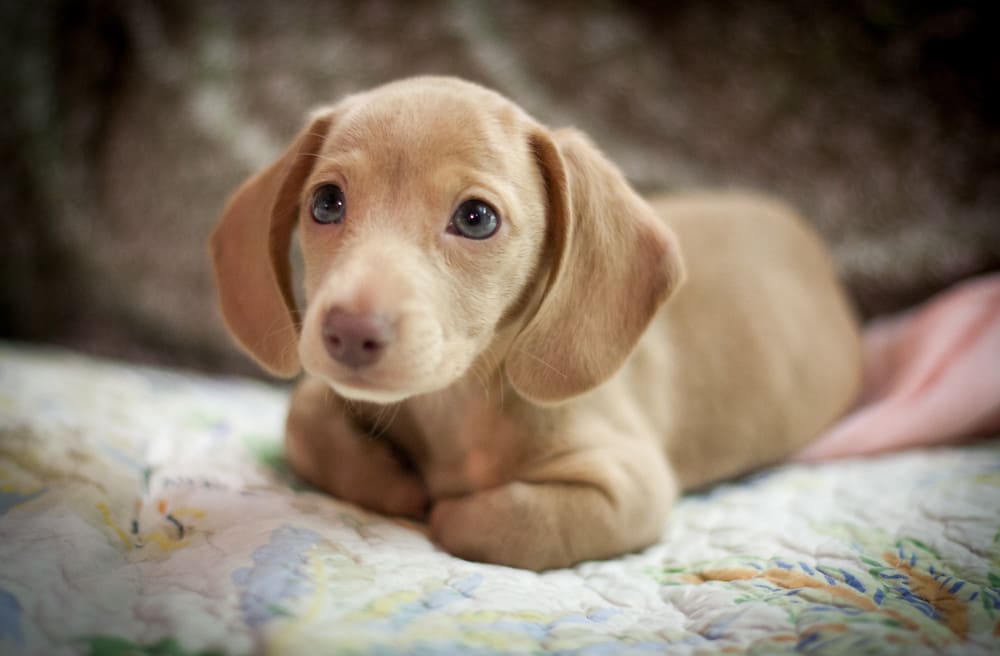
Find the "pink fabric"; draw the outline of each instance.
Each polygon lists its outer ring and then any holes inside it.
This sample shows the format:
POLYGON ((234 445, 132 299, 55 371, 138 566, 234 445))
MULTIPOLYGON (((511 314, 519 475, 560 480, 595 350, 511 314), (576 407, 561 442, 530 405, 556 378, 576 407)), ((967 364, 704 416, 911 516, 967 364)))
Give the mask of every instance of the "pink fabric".
POLYGON ((864 386, 858 406, 793 459, 801 461, 815 461, 922 446, 959 442, 1000 432, 1000 274, 991 274, 969 280, 939 294, 920 306, 902 314, 872 322, 864 331, 864 386))

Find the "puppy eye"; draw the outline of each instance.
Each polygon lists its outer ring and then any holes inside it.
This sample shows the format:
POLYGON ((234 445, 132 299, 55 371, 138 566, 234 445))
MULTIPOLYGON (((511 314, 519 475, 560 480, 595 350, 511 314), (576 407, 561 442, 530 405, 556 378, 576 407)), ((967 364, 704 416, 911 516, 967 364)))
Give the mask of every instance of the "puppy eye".
POLYGON ((489 204, 477 199, 471 199, 462 203, 454 214, 448 227, 448 231, 470 239, 479 240, 489 238, 499 229, 500 221, 496 212, 489 204))
POLYGON ((312 217, 318 224, 337 224, 343 220, 346 209, 346 201, 342 190, 336 185, 329 184, 319 187, 313 195, 312 206, 312 217))

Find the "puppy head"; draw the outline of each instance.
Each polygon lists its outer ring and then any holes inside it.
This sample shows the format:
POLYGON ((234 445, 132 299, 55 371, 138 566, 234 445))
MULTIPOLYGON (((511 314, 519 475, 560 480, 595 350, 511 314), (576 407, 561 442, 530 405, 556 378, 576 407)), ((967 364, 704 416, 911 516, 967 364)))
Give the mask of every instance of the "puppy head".
POLYGON ((301 367, 322 378, 344 397, 377 402, 391 402, 446 387, 465 375, 479 358, 503 363, 513 387, 534 401, 556 401, 582 392, 605 380, 618 368, 679 276, 679 259, 672 237, 616 171, 586 140, 572 132, 549 132, 500 95, 464 81, 441 78, 414 78, 351 97, 318 113, 277 161, 245 183, 230 200, 211 241, 223 315, 240 344, 274 375, 293 376, 301 367), (297 224, 305 263, 306 312, 301 318, 294 302, 288 260, 291 233, 297 224))

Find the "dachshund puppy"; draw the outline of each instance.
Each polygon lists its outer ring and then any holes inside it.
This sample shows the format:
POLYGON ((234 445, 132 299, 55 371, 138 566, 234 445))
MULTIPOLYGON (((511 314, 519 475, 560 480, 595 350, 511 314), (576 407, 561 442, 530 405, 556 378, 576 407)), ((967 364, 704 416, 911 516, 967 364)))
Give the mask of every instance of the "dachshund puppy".
POLYGON ((465 558, 534 569, 556 568, 636 550, 657 541, 678 492, 779 461, 800 449, 850 406, 860 382, 859 339, 855 320, 820 241, 794 213, 779 203, 745 194, 686 193, 642 199, 588 139, 574 130, 549 130, 499 94, 459 79, 423 77, 391 83, 318 110, 282 156, 235 191, 210 241, 223 315, 238 343, 268 371, 284 378, 307 372, 292 397, 286 437, 287 458, 298 473, 319 488, 377 511, 427 519, 433 539, 447 551, 465 558), (305 312, 296 306, 288 256, 295 227, 304 259, 305 312))

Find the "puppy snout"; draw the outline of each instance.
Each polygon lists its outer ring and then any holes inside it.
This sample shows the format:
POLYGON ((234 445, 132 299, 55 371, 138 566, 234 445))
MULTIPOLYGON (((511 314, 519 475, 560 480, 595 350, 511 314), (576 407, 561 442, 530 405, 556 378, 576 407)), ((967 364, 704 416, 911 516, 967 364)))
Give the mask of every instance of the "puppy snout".
POLYGON ((323 321, 322 334, 325 347, 329 355, 336 361, 346 366, 357 369, 372 365, 380 359, 393 339, 393 330, 389 321, 382 315, 370 313, 351 313, 337 306, 328 311, 323 321))

